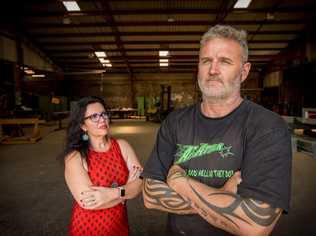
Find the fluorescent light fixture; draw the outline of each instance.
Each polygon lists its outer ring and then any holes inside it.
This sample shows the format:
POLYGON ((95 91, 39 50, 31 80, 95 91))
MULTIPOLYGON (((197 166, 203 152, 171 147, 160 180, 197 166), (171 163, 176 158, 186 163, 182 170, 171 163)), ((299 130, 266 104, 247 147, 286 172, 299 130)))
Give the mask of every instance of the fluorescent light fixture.
POLYGON ((111 63, 107 63, 103 65, 107 67, 112 67, 112 64, 111 63))
POLYGON ((169 51, 167 50, 162 50, 160 51, 159 52, 159 56, 163 56, 161 57, 168 56, 169 55, 169 51))
POLYGON ((30 69, 28 69, 24 70, 25 73, 29 75, 35 74, 35 72, 34 71, 30 69))
POLYGON ((159 62, 162 63, 168 63, 169 59, 159 59, 159 62))
POLYGON ((95 51, 95 55, 99 58, 102 57, 100 58, 104 57, 102 58, 107 57, 106 53, 103 51, 95 51))
POLYGON ((169 64, 167 63, 160 63, 160 67, 168 67, 169 64))
POLYGON ((103 58, 98 58, 101 63, 105 63, 105 59, 103 58))
POLYGON ((105 63, 110 63, 110 60, 109 59, 99 58, 98 58, 100 62, 104 64, 105 63))
POLYGON ((67 10, 68 11, 72 12, 73 11, 79 11, 81 10, 77 2, 75 1, 63 1, 63 3, 65 7, 67 10))
POLYGON ((47 77, 43 74, 33 74, 32 77, 36 78, 40 78, 47 77))
POLYGON ((251 0, 239 0, 235 3, 234 8, 247 8, 251 2, 251 0))

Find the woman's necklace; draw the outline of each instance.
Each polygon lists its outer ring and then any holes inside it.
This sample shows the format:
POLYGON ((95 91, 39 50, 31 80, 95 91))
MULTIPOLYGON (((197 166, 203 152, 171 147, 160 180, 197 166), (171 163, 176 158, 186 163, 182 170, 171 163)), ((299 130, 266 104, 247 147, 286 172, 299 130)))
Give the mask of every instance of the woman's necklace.
POLYGON ((105 142, 104 144, 103 142, 99 144, 99 148, 104 149, 105 147, 105 142))

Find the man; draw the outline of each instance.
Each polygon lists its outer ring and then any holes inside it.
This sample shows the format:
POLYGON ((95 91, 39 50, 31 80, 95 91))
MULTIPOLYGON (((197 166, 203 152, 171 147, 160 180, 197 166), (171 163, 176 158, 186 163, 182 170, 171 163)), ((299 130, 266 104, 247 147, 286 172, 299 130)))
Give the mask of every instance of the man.
POLYGON ((156 143, 149 159, 145 166, 143 174, 145 181, 143 192, 145 207, 169 212, 168 222, 173 235, 224 235, 228 234, 245 235, 267 235, 271 232, 282 212, 289 210, 291 178, 291 147, 290 136, 285 123, 278 115, 248 100, 243 100, 240 94, 240 85, 247 77, 251 66, 248 61, 248 49, 246 39, 246 33, 228 26, 216 25, 203 35, 201 40, 199 60, 198 83, 202 94, 203 101, 187 108, 171 113, 162 124, 158 134, 156 143), (238 177, 235 177, 240 169, 242 182, 237 187, 238 177))

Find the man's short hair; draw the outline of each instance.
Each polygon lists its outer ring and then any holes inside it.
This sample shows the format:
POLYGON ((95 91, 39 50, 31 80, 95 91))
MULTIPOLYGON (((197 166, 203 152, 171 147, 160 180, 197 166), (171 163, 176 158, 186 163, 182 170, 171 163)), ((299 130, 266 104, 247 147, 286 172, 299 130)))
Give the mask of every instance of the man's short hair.
POLYGON ((230 39, 236 42, 241 46, 243 53, 242 58, 243 62, 247 62, 248 58, 248 50, 247 39, 247 35, 246 31, 237 29, 227 25, 216 25, 212 27, 202 36, 200 43, 200 47, 202 47, 207 41, 212 39, 219 38, 230 39))

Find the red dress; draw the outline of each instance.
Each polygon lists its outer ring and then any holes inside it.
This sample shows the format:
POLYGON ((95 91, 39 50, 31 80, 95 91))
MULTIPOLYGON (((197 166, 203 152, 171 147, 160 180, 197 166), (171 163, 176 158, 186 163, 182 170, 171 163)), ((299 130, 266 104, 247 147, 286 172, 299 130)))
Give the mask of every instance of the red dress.
MULTIPOLYGON (((69 229, 69 235, 74 236, 99 236, 103 235, 112 236, 121 236, 128 235, 128 222, 126 208, 125 204, 119 204, 111 208, 98 210, 88 210, 81 208, 75 200, 74 204, 69 229)), ((111 139, 110 149, 106 152, 98 152, 91 150, 89 151, 87 160, 88 166, 88 174, 94 186, 99 186, 110 187, 114 182, 119 186, 126 184, 129 172, 121 153, 119 145, 115 139, 111 139)))

